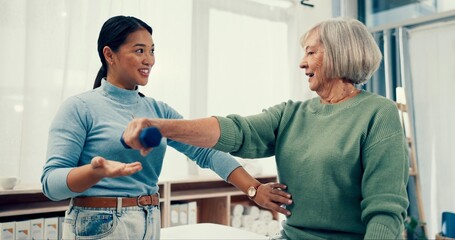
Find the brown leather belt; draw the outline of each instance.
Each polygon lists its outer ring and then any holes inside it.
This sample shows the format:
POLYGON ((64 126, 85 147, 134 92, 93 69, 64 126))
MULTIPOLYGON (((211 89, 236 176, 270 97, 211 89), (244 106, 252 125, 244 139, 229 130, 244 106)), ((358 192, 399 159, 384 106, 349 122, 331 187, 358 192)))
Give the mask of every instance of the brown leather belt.
MULTIPOLYGON (((73 199, 73 205, 81 207, 102 208, 114 208, 118 207, 117 204, 119 202, 116 197, 79 197, 73 199)), ((136 197, 125 197, 121 198, 122 207, 141 206, 159 206, 159 196, 157 193, 152 195, 143 195, 136 197)))

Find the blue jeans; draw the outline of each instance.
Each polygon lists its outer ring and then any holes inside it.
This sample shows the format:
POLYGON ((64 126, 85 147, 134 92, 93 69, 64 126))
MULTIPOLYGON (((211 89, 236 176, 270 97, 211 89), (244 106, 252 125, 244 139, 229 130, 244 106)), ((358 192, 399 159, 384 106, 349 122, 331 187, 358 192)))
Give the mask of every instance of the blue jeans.
POLYGON ((62 228, 62 239, 97 239, 116 240, 120 239, 125 240, 132 239, 136 240, 143 239, 160 239, 161 217, 159 208, 155 206, 148 206, 140 207, 136 206, 130 207, 124 207, 119 209, 115 208, 93 208, 79 207, 70 205, 66 213, 62 228))

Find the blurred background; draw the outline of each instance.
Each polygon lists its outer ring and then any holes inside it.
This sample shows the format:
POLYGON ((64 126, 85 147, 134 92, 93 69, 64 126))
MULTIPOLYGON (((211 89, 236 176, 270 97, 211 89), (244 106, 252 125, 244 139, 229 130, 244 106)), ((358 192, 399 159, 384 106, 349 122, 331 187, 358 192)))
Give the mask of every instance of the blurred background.
MULTIPOLYGON (((455 73, 455 1, 448 0, 209 0, 36 0, 0 0, 0 176, 20 176, 22 185, 39 186, 42 167, 46 159, 47 138, 49 125, 62 101, 71 96, 91 89, 97 72, 101 65, 96 48, 98 33, 105 20, 116 15, 136 16, 152 26, 156 60, 147 86, 139 89, 146 95, 170 104, 187 119, 234 113, 246 115, 259 113, 263 109, 288 100, 305 100, 316 95, 308 90, 306 76, 298 66, 303 52, 299 43, 301 35, 314 24, 327 18, 343 16, 357 18, 368 26, 383 51, 384 60, 377 74, 366 85, 358 86, 396 100, 395 87, 404 87, 414 131, 427 223, 431 237, 440 229, 440 212, 455 211, 455 182, 453 178, 455 167, 454 113, 450 110, 454 105, 455 73)), ((193 174, 210 174, 193 167, 184 156, 168 147, 161 179, 181 178, 193 174)), ((276 174, 274 158, 254 160, 239 159, 242 163, 250 164, 252 172, 259 174, 276 174)))

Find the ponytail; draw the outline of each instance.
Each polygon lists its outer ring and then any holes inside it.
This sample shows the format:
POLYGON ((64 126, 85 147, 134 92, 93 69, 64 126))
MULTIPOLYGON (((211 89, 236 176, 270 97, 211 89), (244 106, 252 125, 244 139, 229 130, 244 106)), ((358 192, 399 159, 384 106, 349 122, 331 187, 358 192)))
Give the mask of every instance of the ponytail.
POLYGON ((107 77, 107 72, 104 66, 101 66, 100 70, 99 70, 95 80, 94 82, 93 89, 97 88, 101 86, 101 82, 103 78, 107 77))

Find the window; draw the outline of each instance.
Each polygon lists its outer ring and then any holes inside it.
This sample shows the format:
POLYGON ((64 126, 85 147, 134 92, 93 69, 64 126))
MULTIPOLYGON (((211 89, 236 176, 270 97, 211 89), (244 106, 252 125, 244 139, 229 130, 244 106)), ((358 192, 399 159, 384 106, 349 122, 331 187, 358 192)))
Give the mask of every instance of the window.
POLYGON ((360 0, 358 4, 360 8, 359 15, 360 19, 363 20, 368 27, 375 27, 383 25, 396 23, 402 21, 432 15, 438 13, 455 9, 455 1, 451 0, 360 0))

